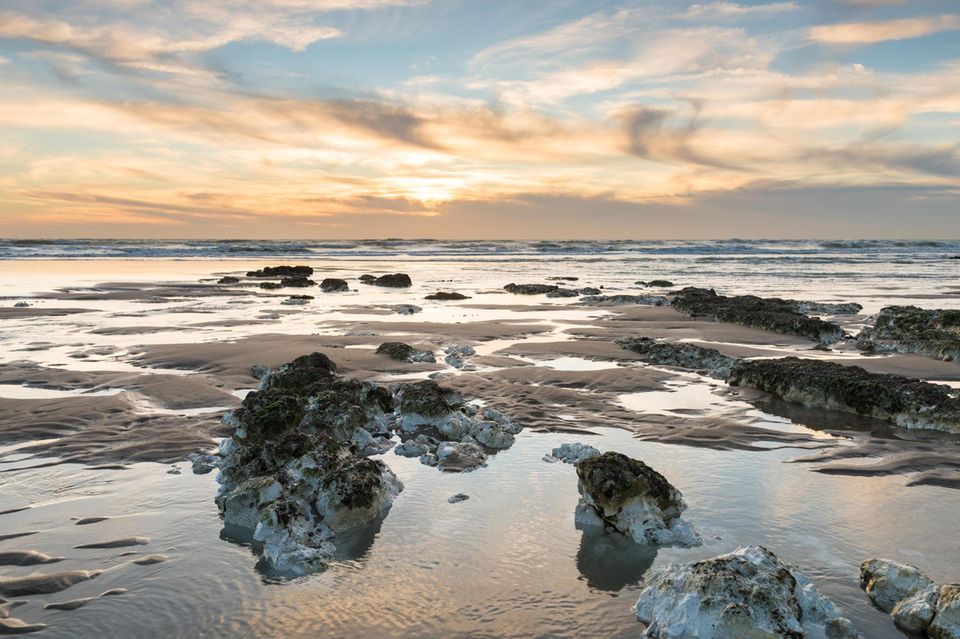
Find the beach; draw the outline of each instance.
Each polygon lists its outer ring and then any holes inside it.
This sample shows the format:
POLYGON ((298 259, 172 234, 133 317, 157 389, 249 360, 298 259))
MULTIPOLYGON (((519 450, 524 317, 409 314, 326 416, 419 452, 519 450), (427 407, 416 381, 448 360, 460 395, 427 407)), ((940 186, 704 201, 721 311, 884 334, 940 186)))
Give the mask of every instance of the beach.
POLYGON ((915 565, 942 582, 959 579, 960 553, 953 542, 960 519, 960 435, 803 406, 685 369, 648 363, 616 341, 640 337, 710 348, 737 361, 797 356, 960 387, 960 366, 920 353, 866 353, 850 340, 823 346, 806 337, 688 315, 668 303, 672 293, 684 287, 824 303, 858 303, 860 312, 821 316, 855 337, 887 305, 960 310, 954 243, 912 242, 460 243, 402 241, 281 245, 76 242, 6 245, 0 265, 0 551, 35 551, 64 559, 48 565, 3 566, 2 577, 84 570, 89 575, 62 592, 32 593, 13 613, 22 620, 46 625, 38 636, 530 636, 638 636, 632 605, 648 570, 762 544, 801 569, 865 637, 902 637, 887 615, 872 606, 857 582, 860 561, 883 556, 915 565), (310 352, 325 354, 345 378, 387 385, 434 379, 482 408, 496 409, 522 427, 512 447, 490 452, 485 466, 466 473, 443 472, 390 450, 376 454, 405 486, 382 521, 324 571, 287 579, 269 571, 256 545, 230 537, 214 503, 218 473, 193 474, 188 455, 212 452, 234 429, 222 420, 259 383, 252 366, 274 369, 310 352), (553 448, 577 441, 646 461, 682 491, 704 544, 694 548, 636 546, 615 535, 580 531, 573 525, 579 492, 573 467, 542 460, 553 448), (310 265, 313 279, 342 278, 350 290, 324 293, 319 287, 264 289, 250 271, 282 264, 310 265), (384 342, 401 342, 436 355, 436 362, 402 362, 375 352, 384 342), (510 283, 599 290, 601 295, 523 295, 503 290, 510 283), (408 273, 412 286, 395 288, 365 284, 359 276, 408 273), (664 297, 666 304, 624 302, 623 295, 664 297), (459 346, 472 349, 456 367, 445 354, 459 346), (45 608, 46 604, 93 598, 72 610, 45 608), (436 292, 458 292, 465 300, 427 300, 436 292), (76 548, 131 539, 138 541, 106 548, 76 548), (421 308, 409 315, 397 311, 405 304, 421 308))

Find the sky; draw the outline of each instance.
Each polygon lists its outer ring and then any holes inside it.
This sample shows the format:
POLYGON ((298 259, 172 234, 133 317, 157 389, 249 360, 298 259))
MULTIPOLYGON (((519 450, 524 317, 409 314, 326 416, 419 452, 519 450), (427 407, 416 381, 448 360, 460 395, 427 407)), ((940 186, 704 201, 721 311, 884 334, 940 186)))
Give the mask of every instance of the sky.
POLYGON ((261 238, 356 238, 399 237, 533 239, 773 238, 960 238, 960 3, 955 0, 634 1, 502 0, 0 0, 0 237, 261 238))

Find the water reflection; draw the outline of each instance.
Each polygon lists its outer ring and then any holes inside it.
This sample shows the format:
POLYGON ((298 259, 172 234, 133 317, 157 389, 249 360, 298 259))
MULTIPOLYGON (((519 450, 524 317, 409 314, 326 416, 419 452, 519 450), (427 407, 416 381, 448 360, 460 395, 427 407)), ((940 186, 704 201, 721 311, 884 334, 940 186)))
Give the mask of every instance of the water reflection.
POLYGON ((657 547, 638 544, 620 533, 593 528, 583 531, 576 559, 577 569, 592 589, 617 592, 624 588, 638 583, 653 564, 657 555, 657 547))

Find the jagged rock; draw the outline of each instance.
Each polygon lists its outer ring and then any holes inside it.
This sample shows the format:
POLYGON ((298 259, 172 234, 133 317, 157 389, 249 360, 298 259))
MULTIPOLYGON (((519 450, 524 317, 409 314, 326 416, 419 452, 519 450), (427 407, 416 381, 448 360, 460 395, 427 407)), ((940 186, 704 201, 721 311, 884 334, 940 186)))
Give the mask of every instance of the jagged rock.
POLYGON ((658 295, 589 295, 581 298, 580 302, 588 305, 599 304, 631 304, 661 306, 669 305, 670 301, 666 297, 658 295))
POLYGON ((217 284, 227 285, 228 284, 236 284, 240 282, 240 280, 238 277, 230 276, 224 276, 217 280, 217 284))
POLYGON ((857 343, 860 348, 869 351, 883 352, 892 351, 930 355, 939 359, 949 361, 960 361, 960 310, 927 310, 912 306, 893 306, 884 308, 877 316, 873 327, 865 327, 857 337, 857 343))
POLYGON ((642 636, 654 639, 765 639, 788 638, 855 639, 860 637, 849 620, 841 616, 835 605, 818 592, 807 578, 762 546, 751 546, 709 559, 685 564, 671 564, 646 575, 641 585, 642 589, 634 610, 638 620, 648 626, 642 636))
POLYGON ((425 299, 443 301, 450 301, 472 299, 468 296, 457 292, 438 292, 426 296, 425 299))
POLYGON ((797 335, 810 338, 825 344, 831 344, 848 337, 838 325, 798 313, 792 301, 775 298, 762 298, 750 295, 730 297, 718 295, 714 290, 691 287, 687 287, 676 293, 673 298, 673 307, 695 318, 709 318, 715 321, 728 322, 781 333, 797 335))
POLYGON ((789 300, 793 309, 799 313, 807 315, 851 315, 859 313, 863 309, 862 305, 855 303, 828 303, 808 301, 797 301, 789 300))
POLYGON ((444 361, 449 365, 460 370, 474 370, 475 366, 464 360, 465 357, 469 357, 476 354, 475 349, 468 345, 454 345, 445 349, 446 356, 444 361))
POLYGON ((257 391, 249 393, 240 408, 227 416, 224 422, 235 427, 232 435, 221 443, 222 468, 217 478, 221 485, 216 501, 226 524, 251 532, 254 539, 263 543, 263 557, 276 571, 289 574, 302 574, 323 568, 334 559, 337 537, 373 524, 383 516, 403 486, 383 462, 362 457, 361 443, 389 436, 388 415, 394 404, 389 392, 376 384, 343 378, 336 373, 336 366, 324 354, 312 353, 264 376, 257 391))
POLYGON ((648 281, 639 281, 634 284, 646 287, 655 287, 666 288, 673 287, 674 283, 668 280, 662 279, 656 279, 648 281))
POLYGON ((418 306, 410 304, 402 304, 390 308, 397 314, 406 315, 410 315, 421 312, 422 308, 418 306))
POLYGON ((559 289, 559 287, 555 285, 539 284, 517 284, 511 283, 503 287, 506 291, 513 294, 532 295, 546 294, 559 289))
POLYGON ((580 295, 579 291, 575 289, 569 289, 557 288, 556 290, 552 290, 546 294, 546 297, 551 298, 559 298, 576 297, 580 295))
POLYGON ((281 279, 280 286, 283 287, 311 287, 316 285, 315 281, 306 277, 296 276, 286 277, 281 279))
POLYGON ((266 267, 260 270, 247 272, 247 277, 308 277, 314 273, 312 267, 300 265, 296 266, 283 265, 274 267, 266 267))
POLYGON ((936 583, 915 567, 884 559, 871 559, 863 562, 860 569, 860 584, 875 605, 891 615, 896 625, 905 631, 932 637, 936 639, 960 639, 960 584, 941 585, 936 583))
POLYGON ((734 367, 728 381, 731 385, 752 387, 784 399, 811 407, 843 411, 889 421, 904 427, 960 432, 960 391, 944 385, 930 383, 897 375, 871 373, 859 367, 842 365, 825 361, 789 357, 777 359, 743 360, 734 367))
POLYGON ((320 282, 320 287, 323 292, 342 292, 349 291, 349 286, 346 280, 335 278, 325 278, 320 282))
POLYGON ((366 283, 378 286, 396 288, 404 288, 412 286, 412 281, 408 274, 400 273, 396 273, 379 276, 372 280, 367 279, 365 280, 361 279, 366 283))
POLYGON ((401 342, 388 342, 380 345, 375 353, 379 354, 383 354, 395 360, 408 363, 426 362, 433 363, 436 361, 434 354, 430 351, 416 349, 409 345, 401 342))
POLYGON ((718 379, 728 379, 733 368, 740 360, 736 358, 727 356, 714 349, 702 347, 693 344, 661 341, 645 337, 619 339, 615 341, 618 345, 641 356, 641 360, 648 363, 694 370, 718 379))
POLYGON ((581 443, 565 443, 558 447, 554 448, 550 454, 544 457, 545 461, 560 461, 570 464, 576 464, 580 462, 600 456, 600 452, 595 448, 589 445, 581 443))
POLYGON ((284 286, 280 283, 276 282, 263 282, 259 285, 261 289, 274 290, 282 288, 284 286))
POLYGON ((662 546, 666 545, 695 546, 702 543, 698 534, 679 516, 686 508, 681 492, 671 485, 664 477, 642 462, 615 452, 609 452, 583 460, 576 464, 579 481, 578 486, 581 498, 577 508, 575 520, 578 528, 593 526, 610 526, 641 544, 662 546))

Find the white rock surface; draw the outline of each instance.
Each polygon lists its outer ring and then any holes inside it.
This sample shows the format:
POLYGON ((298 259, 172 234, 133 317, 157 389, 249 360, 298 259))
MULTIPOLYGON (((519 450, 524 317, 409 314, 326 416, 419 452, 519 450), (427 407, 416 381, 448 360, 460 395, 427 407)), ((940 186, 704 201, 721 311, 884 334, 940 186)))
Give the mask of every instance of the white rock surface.
POLYGON ((860 584, 875 605, 892 616, 895 624, 902 629, 917 634, 925 634, 936 639, 960 639, 960 584, 939 585, 915 567, 884 559, 868 559, 861 564, 860 584))

